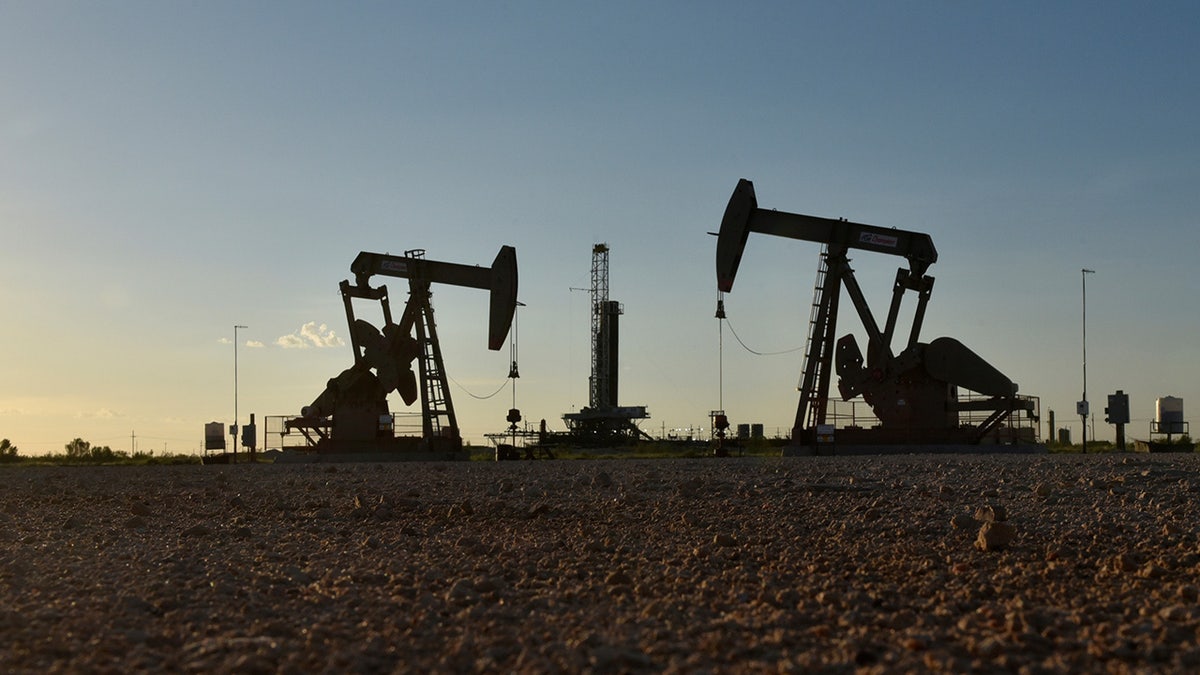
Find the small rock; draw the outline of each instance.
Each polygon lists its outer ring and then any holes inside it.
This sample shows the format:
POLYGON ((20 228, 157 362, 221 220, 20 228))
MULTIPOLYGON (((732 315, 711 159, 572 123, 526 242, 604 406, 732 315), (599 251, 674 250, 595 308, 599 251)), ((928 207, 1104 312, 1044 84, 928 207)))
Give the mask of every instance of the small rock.
POLYGON ((631 577, 625 572, 621 570, 618 570, 611 573, 606 577, 605 582, 606 586, 627 586, 632 585, 633 581, 631 577))
POLYGON ((474 581, 474 589, 477 593, 486 594, 496 592, 500 587, 500 583, 495 577, 480 577, 474 581))
POLYGON ((1007 547, 1015 537, 1016 532, 1013 526, 1004 522, 987 521, 982 524, 974 545, 981 550, 986 551, 1000 550, 1007 547))
POLYGON ((688 498, 697 496, 702 486, 702 482, 697 478, 691 478, 682 482, 678 487, 678 496, 688 498))
POLYGON ((1048 485, 1044 483, 1039 483, 1034 487, 1034 491, 1035 495, 1041 498, 1045 498, 1049 497, 1052 493, 1052 488, 1048 485))
POLYGON ((152 515, 152 509, 146 504, 139 502, 133 502, 130 506, 130 511, 134 516, 147 517, 152 515))
POLYGON ((212 534, 212 529, 203 524, 197 524, 183 530, 181 533, 183 537, 200 537, 212 534))
POLYGON ((998 639, 994 637, 987 637, 975 644, 975 650, 978 656, 987 659, 991 659, 996 657, 1003 653, 1005 649, 1004 644, 998 639))
POLYGON ((593 649, 589 657, 592 672, 634 672, 647 670, 653 666, 653 660, 642 652, 635 649, 606 645, 600 645, 593 649))
POLYGON ((1112 560, 1112 570, 1119 572, 1131 572, 1136 570, 1140 567, 1141 563, 1140 557, 1132 553, 1127 552, 1115 556, 1112 560))
POLYGON ((465 553, 472 555, 482 555, 486 549, 477 537, 465 535, 455 540, 455 545, 465 553))
POLYGON ((592 485, 596 487, 606 488, 611 486, 613 482, 612 478, 605 472, 602 471, 592 478, 592 485))
POLYGON ((974 518, 967 514, 958 514, 951 519, 951 524, 958 529, 974 529, 980 526, 980 522, 974 518))
POLYGON ((718 546, 727 547, 737 546, 739 544, 733 535, 726 533, 720 533, 715 535, 713 543, 718 546))
POLYGON ((297 566, 293 565, 289 565, 282 570, 286 578, 294 583, 302 585, 312 583, 314 577, 297 566))
POLYGON ((1002 522, 1008 520, 1005 508, 999 505, 989 504, 978 508, 975 513, 975 519, 981 522, 1002 522))
POLYGON ((474 587, 474 583, 468 579, 458 579, 451 587, 447 593, 446 597, 448 601, 458 604, 467 604, 477 601, 479 596, 474 587))
POLYGON ((68 530, 80 528, 83 524, 81 519, 76 514, 72 514, 61 525, 62 529, 68 530))
POLYGON ((1159 617, 1165 621, 1176 622, 1183 622, 1188 620, 1190 613, 1187 607, 1179 605, 1174 605, 1163 608, 1159 612, 1159 617))
POLYGON ((1160 579, 1167 574, 1167 570, 1161 566, 1153 562, 1151 562, 1144 565, 1138 572, 1138 576, 1148 579, 1160 579))

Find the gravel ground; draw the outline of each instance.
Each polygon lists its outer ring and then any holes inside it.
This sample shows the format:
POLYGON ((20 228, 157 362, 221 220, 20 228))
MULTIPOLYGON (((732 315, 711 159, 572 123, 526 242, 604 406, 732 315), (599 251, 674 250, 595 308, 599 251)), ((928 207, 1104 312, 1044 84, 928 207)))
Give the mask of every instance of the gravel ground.
POLYGON ((0 472, 0 672, 360 672, 1067 672, 1196 671, 1200 666, 1200 512, 1200 455, 1007 455, 320 465, 57 468, 13 467, 0 472))

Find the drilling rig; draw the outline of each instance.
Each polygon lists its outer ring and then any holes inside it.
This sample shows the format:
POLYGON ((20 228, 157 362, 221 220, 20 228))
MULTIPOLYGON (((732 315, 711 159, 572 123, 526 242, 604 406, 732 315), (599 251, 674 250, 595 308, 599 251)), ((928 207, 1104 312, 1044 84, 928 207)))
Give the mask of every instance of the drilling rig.
POLYGON ((300 432, 318 453, 397 453, 415 458, 461 458, 464 452, 434 319, 431 285, 436 283, 490 290, 488 349, 500 350, 508 334, 517 302, 517 261, 514 247, 503 245, 490 268, 427 260, 423 249, 408 250, 403 257, 362 251, 350 266, 355 279, 340 282, 355 363, 328 382, 323 392, 296 417, 285 420, 283 433, 300 432), (391 392, 397 392, 408 407, 421 400, 421 436, 395 435, 395 422, 386 399, 391 392), (409 297, 398 323, 394 322, 386 285, 371 287, 370 280, 375 274, 408 279, 409 297), (379 301, 384 322, 381 329, 354 315, 354 299, 379 301))
POLYGON ((619 316, 624 313, 621 303, 609 299, 609 248, 605 242, 593 245, 590 294, 591 306, 591 373, 589 379, 589 405, 579 411, 562 415, 574 443, 586 445, 622 444, 636 442, 640 436, 649 438, 634 422, 649 417, 645 406, 618 406, 619 344, 619 316))
MULTIPOLYGON (((935 278, 926 273, 939 256, 928 234, 758 208, 753 182, 741 179, 730 198, 718 233, 716 274, 719 293, 730 293, 750 232, 821 243, 822 251, 815 289, 791 448, 796 452, 831 450, 835 433, 838 445, 975 445, 997 434, 1001 425, 1022 413, 1035 420, 1030 431, 1036 434, 1037 399, 1017 395, 1017 384, 954 338, 940 337, 926 344, 918 339, 935 278), (852 249, 905 257, 909 266, 897 270, 890 306, 882 329, 868 306, 847 256, 852 249), (834 431, 829 421, 829 389, 836 373, 839 393, 844 401, 860 395, 880 422, 873 428, 848 427, 834 431), (839 300, 844 287, 868 337, 865 357, 853 334, 836 337, 839 300), (916 293, 917 303, 907 340, 896 352, 892 345, 903 297, 908 290, 916 293), (985 416, 980 422, 967 421, 964 414, 985 416), (976 394, 961 396, 960 389, 976 394)), ((717 317, 724 318, 723 295, 718 301, 717 317)))

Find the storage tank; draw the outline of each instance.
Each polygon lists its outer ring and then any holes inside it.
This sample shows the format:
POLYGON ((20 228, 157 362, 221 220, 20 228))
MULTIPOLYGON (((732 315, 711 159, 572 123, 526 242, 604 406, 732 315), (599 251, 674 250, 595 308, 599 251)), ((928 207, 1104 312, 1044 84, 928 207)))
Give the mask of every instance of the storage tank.
POLYGON ((737 425, 737 438, 740 440, 746 440, 750 438, 750 424, 741 423, 737 425))
POLYGON ((764 439, 764 425, 761 423, 752 423, 750 428, 751 430, 751 439, 764 439))
POLYGON ((1156 408, 1155 419, 1158 432, 1168 434, 1181 434, 1185 432, 1182 397, 1167 396, 1156 399, 1156 408))

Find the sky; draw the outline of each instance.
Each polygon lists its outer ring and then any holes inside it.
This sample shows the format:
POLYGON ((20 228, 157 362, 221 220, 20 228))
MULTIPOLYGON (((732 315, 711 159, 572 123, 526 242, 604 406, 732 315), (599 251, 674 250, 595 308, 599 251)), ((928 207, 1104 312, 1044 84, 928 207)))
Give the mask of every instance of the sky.
MULTIPOLYGON (((1013 379, 1078 440, 1083 371, 1083 273, 1086 269, 1087 385, 1097 437, 1114 437, 1103 417, 1104 395, 1120 388, 1131 396, 1130 437, 1146 438, 1158 396, 1183 397, 1186 419, 1200 406, 1196 255, 1200 247, 1199 4, 1188 2, 602 2, 86 2, 17 0, 0 4, 0 311, 5 320, 0 361, 0 433, 27 455, 59 452, 74 438, 127 451, 199 452, 205 422, 296 414, 353 360, 338 286, 360 250, 397 254, 420 247, 433 260, 489 266, 502 244, 516 247, 520 274, 516 343, 521 379, 508 383, 509 349, 487 350, 487 292, 437 285, 433 301, 459 423, 468 442, 503 429, 513 401, 527 420, 563 429, 561 415, 587 404, 589 350, 588 292, 593 244, 610 246, 610 298, 622 302, 620 403, 648 407, 647 432, 707 427, 709 411, 724 407, 733 423, 761 423, 770 435, 791 427, 808 316, 821 246, 752 234, 735 286, 725 299, 728 324, 715 320, 714 232, 738 178, 754 180, 760 207, 930 233, 940 253, 922 339, 954 336, 1013 379)), ((861 252, 851 262, 880 321, 900 258, 861 252)), ((389 284, 398 309, 405 296, 403 279, 375 279, 389 284)), ((862 334, 854 315, 843 312, 839 326, 862 334)))

